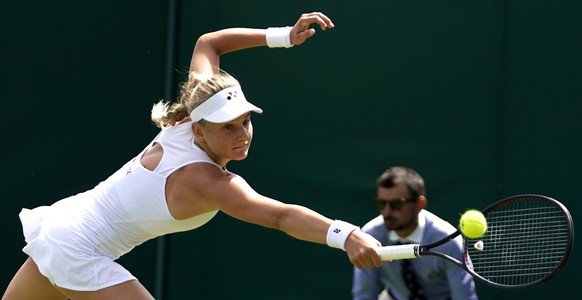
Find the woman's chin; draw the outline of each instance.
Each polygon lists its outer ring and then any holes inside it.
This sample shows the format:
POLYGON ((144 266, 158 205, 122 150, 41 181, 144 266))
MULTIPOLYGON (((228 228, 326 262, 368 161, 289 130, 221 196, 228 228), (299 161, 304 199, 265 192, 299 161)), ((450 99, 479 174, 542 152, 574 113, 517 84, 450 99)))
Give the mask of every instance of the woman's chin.
POLYGON ((248 155, 248 152, 246 151, 243 153, 238 153, 234 154, 232 158, 231 159, 235 161, 238 161, 246 159, 248 155))

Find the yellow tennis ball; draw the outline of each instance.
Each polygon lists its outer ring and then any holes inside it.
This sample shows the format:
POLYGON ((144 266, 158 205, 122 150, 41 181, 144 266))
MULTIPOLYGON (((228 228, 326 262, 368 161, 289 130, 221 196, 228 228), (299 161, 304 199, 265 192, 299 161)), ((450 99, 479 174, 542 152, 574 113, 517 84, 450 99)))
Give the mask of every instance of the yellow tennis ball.
POLYGON ((487 222, 485 217, 480 211, 476 210, 468 210, 461 216, 460 221, 459 228, 464 235, 469 238, 478 238, 482 236, 487 230, 487 222))

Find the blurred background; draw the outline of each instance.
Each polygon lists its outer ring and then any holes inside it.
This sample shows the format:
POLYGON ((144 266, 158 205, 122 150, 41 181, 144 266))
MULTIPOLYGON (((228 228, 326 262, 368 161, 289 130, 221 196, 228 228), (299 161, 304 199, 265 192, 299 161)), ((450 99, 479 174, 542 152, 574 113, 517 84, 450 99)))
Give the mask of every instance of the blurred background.
MULTIPOLYGON (((266 111, 253 117, 255 140, 247 160, 228 164, 230 170, 243 176, 259 193, 287 202, 307 206, 325 215, 362 225, 377 214, 371 205, 376 177, 391 165, 405 165, 417 169, 426 179, 429 209, 455 225, 465 208, 481 208, 513 194, 534 193, 549 195, 566 204, 577 223, 582 206, 576 195, 582 167, 582 17, 582 2, 574 0, 516 0, 430 1, 426 0, 310 1, 215 1, 162 0, 39 1, 2 1, 0 5, 2 44, 0 48, 2 113, 6 121, 0 129, 2 142, 1 218, 4 258, 0 272, 0 287, 3 291, 26 257, 20 250, 24 245, 18 214, 20 209, 52 204, 56 200, 91 188, 143 149, 158 132, 149 119, 150 106, 161 99, 175 100, 178 83, 185 80, 194 43, 202 33, 229 27, 265 27, 293 25, 302 12, 323 11, 334 21, 336 29, 320 32, 302 46, 286 49, 259 48, 224 55, 221 66, 240 80, 247 97, 266 111)), ((244 223, 221 214, 202 228, 146 242, 119 260, 159 299, 350 299, 352 267, 344 252, 290 238, 283 233, 244 223)), ((580 246, 576 241, 570 263, 554 280, 540 287, 522 291, 499 290, 477 283, 480 299, 518 299, 579 298, 582 294, 575 285, 582 262, 576 255, 580 246)))

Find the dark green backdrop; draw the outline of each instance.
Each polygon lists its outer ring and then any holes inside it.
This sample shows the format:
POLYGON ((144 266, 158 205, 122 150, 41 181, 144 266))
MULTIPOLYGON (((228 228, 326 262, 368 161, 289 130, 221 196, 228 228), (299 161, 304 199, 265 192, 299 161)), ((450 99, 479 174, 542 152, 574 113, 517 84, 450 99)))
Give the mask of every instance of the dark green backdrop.
MULTIPOLYGON (((420 170, 427 181, 429 208, 454 224, 464 208, 482 208, 500 198, 519 193, 538 193, 556 197, 569 207, 575 219, 582 208, 576 197, 581 160, 582 42, 582 4, 575 0, 474 0, 430 1, 426 0, 352 1, 64 1, 3 1, 0 5, 2 44, 0 48, 2 115, 6 120, 1 130, 3 156, 1 222, 4 232, 0 287, 5 287, 26 256, 20 251, 24 244, 17 215, 21 208, 43 205, 94 186, 143 148, 157 132, 148 119, 150 106, 160 98, 174 98, 178 82, 184 79, 195 39, 204 32, 234 26, 257 27, 292 25, 301 12, 322 11, 331 17, 337 28, 319 33, 305 45, 288 49, 259 48, 223 56, 222 67, 239 78, 248 96, 266 111, 254 117, 255 139, 249 159, 229 164, 229 169, 242 175, 261 193, 291 203, 305 205, 328 216, 362 225, 375 214, 368 201, 374 194, 374 179, 387 167, 401 163, 420 170)), ((246 224, 221 214, 198 230, 147 242, 119 260, 156 296, 167 299, 350 299, 351 265, 343 252, 293 239, 277 231, 246 224)), ((573 256, 565 270, 554 280, 541 287, 516 293, 477 285, 481 299, 521 299, 580 298, 579 289, 575 287, 580 259, 573 256)))

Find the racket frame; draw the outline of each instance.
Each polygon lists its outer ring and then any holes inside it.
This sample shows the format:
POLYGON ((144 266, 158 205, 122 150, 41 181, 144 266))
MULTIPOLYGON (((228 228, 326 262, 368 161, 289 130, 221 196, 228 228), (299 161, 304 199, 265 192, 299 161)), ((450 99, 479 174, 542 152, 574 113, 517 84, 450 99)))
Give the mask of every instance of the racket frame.
POLYGON ((574 238, 574 229, 572 217, 567 208, 560 202, 552 198, 543 195, 535 194, 521 194, 505 198, 494 203, 482 210, 482 213, 486 216, 488 212, 492 211, 500 206, 506 205, 511 202, 519 201, 524 198, 534 198, 549 201, 561 209, 569 228, 569 236, 564 254, 558 266, 549 274, 538 280, 526 284, 514 285, 507 285, 491 281, 481 276, 473 270, 468 250, 468 244, 467 239, 458 229, 454 232, 442 239, 432 243, 426 244, 413 244, 389 246, 380 248, 380 255, 383 261, 389 260, 408 259, 429 255, 439 257, 447 260, 462 268, 475 278, 482 282, 491 286, 503 289, 522 289, 529 288, 540 285, 554 278, 565 266, 569 258, 573 244, 574 238), (447 254, 435 251, 431 251, 431 249, 444 244, 458 237, 460 234, 463 238, 463 262, 447 254))

